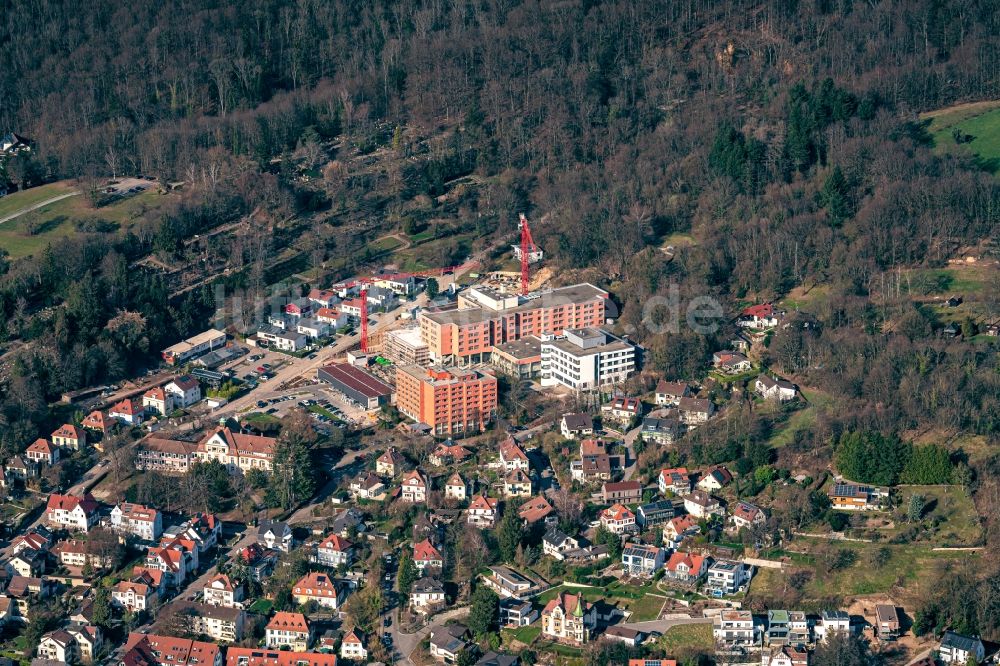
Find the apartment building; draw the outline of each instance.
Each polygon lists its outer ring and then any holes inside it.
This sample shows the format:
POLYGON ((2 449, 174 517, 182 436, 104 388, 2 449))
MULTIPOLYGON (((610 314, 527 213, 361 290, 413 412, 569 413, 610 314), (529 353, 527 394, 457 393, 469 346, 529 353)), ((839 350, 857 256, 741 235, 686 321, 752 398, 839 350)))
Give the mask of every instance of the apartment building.
POLYGON ((405 415, 432 428, 435 434, 446 435, 480 431, 495 418, 498 401, 497 380, 493 375, 476 368, 439 367, 424 368, 414 365, 397 367, 397 408, 405 415))
POLYGON ((311 626, 304 615, 300 613, 279 611, 271 619, 265 628, 265 646, 269 648, 283 648, 299 651, 307 650, 312 641, 313 633, 311 626))
POLYGON ((715 616, 713 623, 713 636, 718 643, 726 647, 743 647, 752 646, 757 643, 752 612, 748 610, 725 610, 715 616))
POLYGON ((255 468, 267 471, 272 471, 274 449, 276 442, 274 438, 234 432, 228 427, 218 429, 200 442, 194 453, 195 458, 203 462, 215 460, 226 466, 230 473, 241 473, 255 468))
POLYGON ((594 389, 622 382, 636 370, 636 347, 597 328, 590 327, 578 329, 568 329, 560 336, 547 335, 542 338, 541 349, 542 355, 541 386, 562 385, 577 391, 594 389))
POLYGON ((405 328, 387 332, 383 338, 383 356, 398 364, 405 365, 419 365, 424 366, 430 364, 430 354, 428 346, 421 337, 419 328, 405 328))
POLYGON ((490 361, 494 347, 530 336, 540 337, 544 334, 561 334, 565 329, 602 326, 605 322, 607 292, 589 284, 583 283, 522 296, 511 294, 502 294, 481 286, 473 288, 461 295, 456 309, 421 312, 418 318, 422 338, 428 346, 431 358, 435 362, 464 364, 490 361))
POLYGON ((165 474, 184 474, 189 470, 198 444, 176 440, 165 439, 152 434, 140 441, 136 448, 136 467, 140 470, 154 471, 165 474))
POLYGON ((158 539, 162 532, 162 515, 158 510, 138 504, 128 503, 122 503, 114 507, 110 514, 111 526, 117 531, 134 536, 142 540, 151 541, 158 539))

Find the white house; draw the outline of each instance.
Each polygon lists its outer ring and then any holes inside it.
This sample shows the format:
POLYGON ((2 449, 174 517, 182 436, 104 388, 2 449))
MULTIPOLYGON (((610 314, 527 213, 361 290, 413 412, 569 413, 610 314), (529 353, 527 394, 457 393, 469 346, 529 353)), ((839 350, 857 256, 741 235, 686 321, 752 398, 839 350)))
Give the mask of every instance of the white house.
POLYGON ((414 503, 425 503, 429 486, 427 479, 419 471, 413 470, 404 475, 401 484, 401 498, 403 502, 414 503))
POLYGON ((761 374, 755 379, 754 388, 755 393, 765 399, 776 400, 779 402, 785 402, 793 400, 797 394, 797 389, 795 385, 783 379, 772 377, 766 374, 761 374))
POLYGON ((50 495, 46 508, 46 521, 51 526, 64 528, 69 530, 86 532, 98 523, 98 504, 91 494, 87 493, 81 498, 76 496, 55 494, 50 495))
POLYGON ((173 397, 174 405, 181 407, 187 407, 196 403, 201 400, 201 394, 199 382, 189 375, 182 375, 169 382, 163 387, 165 392, 173 397))
POLYGON ((641 576, 651 576, 664 565, 666 557, 666 550, 655 546, 640 544, 626 544, 622 551, 622 560, 623 570, 630 575, 641 576))
POLYGON ((543 554, 548 555, 558 560, 565 560, 566 553, 571 551, 578 550, 580 546, 578 540, 565 534, 556 527, 552 527, 543 535, 543 554))
POLYGON ((569 439, 578 438, 594 434, 593 420, 588 414, 580 413, 569 413, 564 414, 560 422, 560 431, 564 438, 569 439))
POLYGON ((294 541, 292 530, 287 523, 277 521, 263 520, 258 527, 257 536, 257 543, 267 548, 287 553, 291 551, 294 541))
POLYGON ((316 550, 316 562, 325 566, 335 567, 342 566, 350 566, 352 558, 353 546, 351 542, 337 534, 331 534, 318 544, 316 550))
POLYGON ((981 639, 977 637, 970 637, 950 631, 946 631, 941 641, 938 652, 939 658, 946 663, 955 663, 963 666, 969 662, 970 658, 974 658, 977 664, 983 662, 985 655, 985 648, 981 639))
POLYGON ((412 608, 418 612, 425 614, 430 613, 434 609, 441 606, 445 603, 445 594, 443 586, 436 580, 428 577, 424 577, 414 583, 410 596, 410 601, 412 608))
POLYGON ((363 633, 357 628, 352 628, 342 640, 339 655, 341 659, 356 661, 366 661, 368 657, 368 652, 365 646, 363 633))
POLYGON ((744 589, 749 584, 754 570, 752 566, 743 563, 730 560, 717 560, 708 567, 706 587, 710 594, 717 596, 732 595, 744 589))
POLYGON ((458 472, 454 472, 445 484, 445 498, 463 501, 469 496, 469 488, 468 484, 458 472))
POLYGON ((156 541, 162 533, 162 516, 159 511, 139 504, 123 503, 115 506, 110 515, 111 527, 117 531, 131 535, 146 541, 156 541))
POLYGON ((233 583, 229 576, 222 574, 218 574, 209 580, 202 588, 203 601, 205 604, 226 607, 237 607, 243 599, 243 587, 241 583, 233 583))

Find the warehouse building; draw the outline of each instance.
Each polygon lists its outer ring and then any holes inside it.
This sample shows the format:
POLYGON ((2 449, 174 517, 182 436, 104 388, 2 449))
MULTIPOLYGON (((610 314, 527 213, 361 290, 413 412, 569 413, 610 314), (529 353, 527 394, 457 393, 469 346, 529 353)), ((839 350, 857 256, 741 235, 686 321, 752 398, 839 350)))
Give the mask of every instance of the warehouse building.
POLYGON ((376 409, 384 404, 388 404, 392 401, 393 388, 364 370, 349 364, 341 363, 323 367, 317 370, 317 378, 321 381, 325 382, 354 402, 366 409, 376 409))
POLYGON ((180 365, 192 359, 214 350, 225 346, 227 338, 225 332, 214 329, 210 329, 204 332, 189 338, 167 348, 161 352, 162 357, 169 365, 180 365))

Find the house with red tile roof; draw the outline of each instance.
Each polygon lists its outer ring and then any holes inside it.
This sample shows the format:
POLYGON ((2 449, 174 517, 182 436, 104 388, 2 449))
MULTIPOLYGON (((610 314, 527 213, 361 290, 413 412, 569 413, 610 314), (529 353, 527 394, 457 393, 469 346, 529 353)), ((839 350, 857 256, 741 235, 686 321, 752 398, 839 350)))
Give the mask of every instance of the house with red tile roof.
POLYGON ((526 453, 513 437, 509 437, 501 443, 499 450, 499 459, 500 465, 507 472, 517 469, 527 472, 530 466, 529 460, 526 453))
POLYGON ((134 536, 145 541, 156 541, 162 533, 162 515, 158 510, 135 503, 122 503, 115 506, 110 513, 111 526, 117 531, 134 536))
POLYGON ((172 398, 173 406, 183 408, 188 407, 198 402, 201 398, 201 392, 199 383, 195 378, 189 375, 181 375, 168 382, 163 388, 166 394, 172 398))
POLYGON ((413 558, 416 566, 421 575, 428 575, 424 572, 429 569, 435 569, 439 570, 443 568, 443 556, 428 538, 424 540, 414 544, 414 553, 413 558))
POLYGON ((210 579, 202 588, 203 603, 210 605, 229 607, 236 607, 238 602, 243 601, 243 587, 241 583, 233 583, 229 576, 222 574, 218 574, 210 579))
POLYGON ((427 478, 417 470, 413 470, 405 474, 401 482, 401 498, 403 502, 414 503, 425 503, 429 489, 429 484, 427 478))
POLYGON ((663 530, 664 540, 676 542, 685 535, 697 534, 700 530, 698 517, 689 515, 684 515, 673 518, 666 523, 663 530))
POLYGON ((737 326, 743 328, 757 329, 758 330, 777 327, 783 314, 774 307, 772 303, 764 303, 762 304, 753 305, 743 309, 736 321, 737 326))
POLYGON ((622 504, 616 503, 601 512, 599 518, 600 524, 610 531, 616 534, 625 534, 636 530, 636 518, 634 513, 622 504))
POLYGON ((767 519, 766 513, 759 507, 748 502, 739 501, 732 510, 730 521, 737 530, 746 527, 747 528, 765 523, 767 519))
POLYGON ((691 489, 691 480, 689 470, 684 467, 666 469, 662 470, 658 477, 658 487, 661 494, 665 494, 669 491, 676 495, 682 496, 687 494, 691 489))
POLYGON ((553 514, 554 510, 552 506, 544 496, 539 495, 531 498, 520 506, 518 510, 519 515, 524 522, 529 525, 540 521, 553 514))
POLYGON ((711 559, 704 555, 680 551, 674 551, 665 565, 666 577, 678 582, 688 584, 695 584, 700 578, 706 574, 711 559))
POLYGON ((173 411, 173 396, 168 394, 162 387, 155 387, 148 390, 143 394, 142 401, 143 406, 148 413, 154 413, 165 416, 173 411))
POLYGON ((278 611, 271 619, 265 627, 265 646, 269 648, 298 650, 303 651, 307 650, 312 642, 313 636, 313 631, 306 617, 300 613, 278 611))
POLYGON ((145 409, 142 404, 142 400, 127 398, 114 405, 108 412, 109 417, 133 426, 141 424, 145 419, 145 409))
POLYGON ((561 592, 547 603, 541 614, 542 624, 542 635, 550 639, 577 645, 581 645, 589 641, 597 624, 596 609, 580 595, 561 592))
POLYGON ((224 662, 222 649, 217 644, 154 634, 130 633, 125 646, 125 655, 122 659, 126 666, 222 666, 224 662))
POLYGON ((46 510, 46 521, 50 526, 64 528, 69 530, 86 532, 97 524, 99 504, 88 492, 82 498, 70 495, 51 494, 48 499, 46 510))
POLYGON ((25 451, 25 457, 30 461, 38 465, 53 465, 60 460, 60 452, 59 447, 54 445, 47 440, 40 438, 34 441, 25 451))
POLYGON ((316 548, 315 561, 320 564, 332 567, 345 566, 349 566, 352 560, 354 545, 348 540, 337 534, 331 534, 318 544, 316 548))
POLYGON ((220 427, 200 441, 194 453, 196 459, 203 462, 215 460, 226 467, 232 474, 239 474, 254 469, 269 471, 273 469, 274 450, 276 443, 276 438, 233 432, 229 427, 220 427))
POLYGON ((110 426, 110 424, 105 416, 105 414, 99 410, 94 410, 82 420, 81 425, 86 429, 101 433, 106 433, 110 426))
POLYGON ((316 601, 318 605, 336 610, 342 603, 346 592, 344 587, 327 574, 320 572, 310 572, 301 578, 292 588, 292 596, 297 604, 303 604, 312 601, 316 601))
POLYGON ((130 612, 145 611, 151 609, 152 602, 156 592, 154 588, 147 584, 129 581, 120 581, 111 591, 111 602, 114 607, 130 612))
POLYGON ((330 653, 286 651, 284 650, 270 650, 258 648, 245 648, 229 647, 226 651, 226 666, 337 666, 337 655, 330 653))
POLYGON ((364 639, 364 635, 359 629, 355 627, 348 632, 342 640, 339 654, 341 658, 353 661, 365 661, 368 657, 368 652, 365 646, 364 639))
POLYGON ((466 511, 468 523, 480 528, 492 528, 496 523, 498 515, 498 500, 481 494, 477 494, 472 499, 469 506, 466 511))
POLYGON ((468 497, 470 490, 468 482, 456 471, 447 480, 445 486, 445 498, 463 501, 468 497))
POLYGON ((73 424, 64 424, 51 434, 51 440, 55 445, 65 449, 78 450, 85 447, 87 442, 86 437, 86 432, 81 428, 73 424))
POLYGON ((530 497, 533 490, 532 480, 525 471, 519 468, 515 468, 506 474, 503 486, 504 496, 508 498, 519 497, 530 497))

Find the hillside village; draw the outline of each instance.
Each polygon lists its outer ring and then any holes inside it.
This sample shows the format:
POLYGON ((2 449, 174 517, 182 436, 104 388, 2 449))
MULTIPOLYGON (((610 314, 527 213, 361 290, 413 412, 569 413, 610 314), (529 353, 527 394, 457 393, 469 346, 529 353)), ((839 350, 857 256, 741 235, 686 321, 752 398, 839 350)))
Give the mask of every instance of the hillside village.
POLYGON ((972 507, 940 515, 966 495, 946 456, 944 475, 921 486, 867 483, 841 474, 831 461, 787 456, 760 441, 729 453, 699 453, 698 432, 748 406, 789 420, 807 411, 810 394, 761 363, 761 349, 776 329, 814 325, 772 303, 748 305, 730 325, 731 343, 711 354, 700 377, 662 377, 644 372, 642 347, 607 331, 617 314, 612 294, 587 282, 518 293, 515 275, 470 279, 471 264, 433 276, 398 275, 308 288, 276 305, 264 326, 246 331, 211 329, 162 350, 162 369, 121 385, 65 395, 67 422, 3 462, 0 484, 5 495, 0 608, 4 658, 30 664, 211 664, 215 666, 332 666, 340 662, 480 664, 582 663, 594 653, 630 666, 701 662, 809 666, 817 651, 843 649, 860 636, 891 663, 983 663, 998 647, 977 637, 915 624, 916 608, 890 575, 924 576, 933 571, 905 558, 908 547, 962 559, 977 558, 978 529, 958 534, 972 507), (860 569, 880 574, 861 584, 850 582, 860 569))

